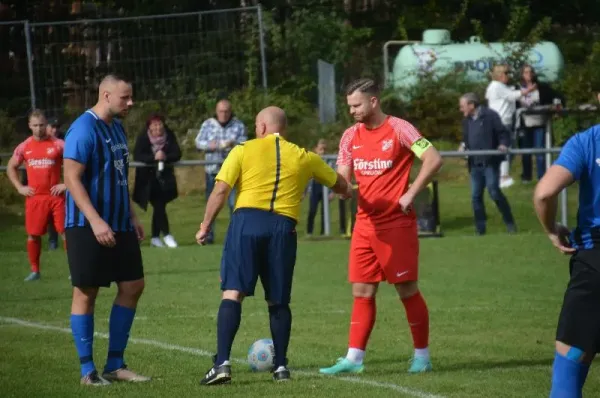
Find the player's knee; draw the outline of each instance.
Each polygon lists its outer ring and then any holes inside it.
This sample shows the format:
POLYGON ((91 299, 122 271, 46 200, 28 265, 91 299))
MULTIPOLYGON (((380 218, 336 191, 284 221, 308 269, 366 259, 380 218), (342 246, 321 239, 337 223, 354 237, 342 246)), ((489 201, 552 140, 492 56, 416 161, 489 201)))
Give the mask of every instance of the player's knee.
POLYGON ((408 282, 404 282, 396 284, 395 283, 395 287, 397 291, 400 298, 402 299, 406 299, 418 293, 418 282, 416 281, 406 281, 408 282))
POLYGON ((362 283, 354 283, 352 286, 352 293, 355 298, 368 298, 375 297, 378 289, 378 284, 362 283))
POLYGON ((122 297, 126 297, 132 300, 138 300, 142 293, 145 287, 145 283, 144 279, 141 279, 133 281, 121 282, 118 285, 118 295, 122 297))
POLYGON ((95 302, 98 292, 98 288, 82 288, 74 287, 73 291, 72 304, 72 313, 83 314, 92 313, 94 308, 95 302))
POLYGON ((285 308, 289 309, 289 301, 278 301, 266 300, 269 310, 282 308, 286 309, 285 308))
POLYGON ((234 290, 225 290, 222 295, 222 299, 225 300, 229 300, 236 301, 241 303, 245 297, 244 293, 234 290))
POLYGON ((41 236, 37 235, 28 235, 28 240, 35 241, 39 241, 41 240, 41 236))

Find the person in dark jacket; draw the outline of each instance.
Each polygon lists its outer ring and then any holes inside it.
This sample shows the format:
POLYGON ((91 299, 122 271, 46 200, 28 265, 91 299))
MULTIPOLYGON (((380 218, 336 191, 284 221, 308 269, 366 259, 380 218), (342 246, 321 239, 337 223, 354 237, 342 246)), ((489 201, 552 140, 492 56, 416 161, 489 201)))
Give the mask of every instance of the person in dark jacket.
MULTIPOLYGON (((483 235, 486 231, 486 214, 483 199, 483 192, 486 187, 489 194, 501 213, 509 233, 516 233, 516 227, 510 206, 500 187, 500 164, 506 156, 503 155, 468 156, 468 166, 471 178, 472 202, 477 235, 483 235)), ((460 99, 460 109, 464 116, 462 124, 463 138, 462 150, 497 150, 506 151, 510 142, 510 133, 503 124, 498 114, 491 109, 481 106, 477 95, 473 93, 466 93, 460 99)))
POLYGON ((164 119, 159 116, 151 116, 147 121, 145 129, 137 138, 134 150, 134 159, 153 166, 137 168, 135 176, 133 199, 142 209, 146 210, 149 202, 153 207, 151 246, 162 247, 166 246, 172 248, 177 247, 177 243, 169 230, 169 224, 166 209, 167 204, 178 197, 177 181, 172 163, 181 160, 181 151, 175 135, 165 124, 164 119), (159 239, 162 232, 163 240, 159 239))

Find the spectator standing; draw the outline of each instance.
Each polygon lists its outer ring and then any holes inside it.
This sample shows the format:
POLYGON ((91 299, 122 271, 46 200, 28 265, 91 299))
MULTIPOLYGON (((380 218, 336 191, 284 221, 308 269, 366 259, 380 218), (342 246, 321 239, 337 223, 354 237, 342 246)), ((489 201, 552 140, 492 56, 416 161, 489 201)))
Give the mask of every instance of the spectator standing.
MULTIPOLYGON (((56 117, 52 117, 48 119, 48 123, 46 126, 46 134, 51 137, 58 139, 64 140, 64 134, 59 130, 60 126, 58 119, 56 117)), ((49 250, 56 250, 58 247, 58 234, 54 226, 54 224, 52 221, 48 223, 48 236, 49 250)))
MULTIPOLYGON (((517 113, 517 130, 519 134, 519 148, 535 148, 540 149, 545 147, 545 130, 550 114, 542 114, 530 115, 521 113, 533 107, 546 107, 550 108, 553 104, 555 98, 559 98, 559 96, 548 83, 539 82, 537 74, 534 68, 529 65, 524 65, 521 70, 521 89, 527 89, 533 86, 537 86, 534 90, 520 97, 519 102, 521 108, 517 113)), ((531 182, 533 173, 532 162, 532 155, 523 153, 522 158, 523 165, 521 178, 524 183, 531 182)), ((540 181, 546 170, 546 163, 544 154, 535 154, 536 162, 537 177, 540 181)))
MULTIPOLYGON (((493 66, 492 75, 492 80, 486 90, 485 96, 488 101, 488 108, 498 113, 502 122, 509 134, 509 140, 505 145, 510 148, 516 139, 514 132, 514 121, 516 110, 516 102, 524 95, 526 95, 537 89, 537 85, 533 84, 527 88, 515 89, 508 86, 509 78, 509 65, 501 64, 493 66)), ((502 161, 500 167, 500 187, 505 188, 513 185, 514 181, 510 175, 510 168, 511 156, 508 154, 506 160, 502 161)))
MULTIPOLYGON (((247 134, 245 125, 233 115, 231 103, 225 99, 221 99, 216 106, 215 116, 204 121, 197 136, 195 141, 197 149, 205 153, 205 161, 223 162, 231 150, 234 146, 247 140, 247 134)), ((206 197, 207 201, 215 185, 215 179, 221 167, 218 163, 205 166, 206 197)), ((235 188, 231 190, 228 199, 228 204, 230 211, 230 216, 233 211, 236 193, 235 188)), ((214 225, 211 225, 209 235, 204 242, 211 245, 214 241, 214 225)))
MULTIPOLYGON (((483 199, 484 188, 487 188, 489 194, 501 213, 509 233, 516 233, 516 226, 509 203, 499 187, 499 166, 503 156, 494 155, 468 156, 468 167, 471 178, 472 203, 477 235, 484 235, 486 231, 486 214, 483 199)), ((506 151, 510 141, 509 132, 500 119, 499 115, 491 109, 481 106, 478 97, 473 93, 466 93, 459 99, 460 110, 465 117, 462 124, 463 132, 463 144, 460 149, 477 150, 499 150, 506 151)))
POLYGON ((58 118, 54 117, 52 117, 48 119, 48 123, 46 129, 46 133, 51 137, 52 137, 64 140, 64 135, 60 130, 60 126, 58 118))
MULTIPOLYGON (((326 205, 323 195, 323 185, 314 179, 307 185, 309 200, 309 210, 307 222, 307 235, 312 237, 314 228, 314 221, 320 205, 321 210, 320 215, 320 227, 321 225, 320 234, 324 235, 324 207, 326 205)), ((321 157, 326 154, 327 146, 326 139, 320 139, 314 149, 314 152, 321 157)), ((331 193, 329 200, 333 197, 333 193, 331 193)))
POLYGON ((166 247, 173 248, 177 247, 177 242, 171 234, 166 209, 167 204, 178 197, 177 181, 172 163, 181 160, 181 151, 175 135, 166 125, 162 117, 155 115, 149 118, 144 129, 137 138, 134 150, 134 159, 152 166, 137 168, 135 176, 133 199, 145 212, 149 203, 153 206, 152 225, 152 236, 150 244, 155 247, 166 247), (162 232, 163 238, 162 242, 160 236, 162 232))

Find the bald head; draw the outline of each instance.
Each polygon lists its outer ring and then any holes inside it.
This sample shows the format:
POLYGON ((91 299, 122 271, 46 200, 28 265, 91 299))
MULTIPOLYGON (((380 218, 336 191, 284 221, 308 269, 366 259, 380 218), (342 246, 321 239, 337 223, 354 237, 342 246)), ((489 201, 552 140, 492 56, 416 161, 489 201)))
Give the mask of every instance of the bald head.
POLYGON ((121 77, 112 74, 104 77, 99 86, 99 96, 98 103, 95 108, 100 113, 107 118, 111 118, 116 116, 121 117, 125 116, 133 105, 132 96, 132 87, 130 83, 121 77))
POLYGON ((280 107, 270 106, 265 108, 259 112, 256 118, 256 134, 259 139, 269 134, 276 133, 280 133, 281 135, 285 135, 287 124, 287 118, 285 112, 280 107))

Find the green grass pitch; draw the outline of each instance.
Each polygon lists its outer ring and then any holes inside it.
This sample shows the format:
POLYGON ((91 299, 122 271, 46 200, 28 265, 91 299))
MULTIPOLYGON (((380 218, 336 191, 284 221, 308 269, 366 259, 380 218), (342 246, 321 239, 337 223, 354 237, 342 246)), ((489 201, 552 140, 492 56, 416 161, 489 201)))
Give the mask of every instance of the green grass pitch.
MULTIPOLYGON (((268 317, 261 289, 244 303, 242 324, 233 348, 234 365, 232 385, 206 388, 197 383, 210 366, 210 355, 215 350, 216 314, 219 302, 219 266, 221 246, 199 247, 192 242, 203 211, 203 196, 186 196, 168 206, 172 229, 181 246, 177 249, 153 249, 145 241, 143 249, 147 286, 139 306, 125 360, 132 368, 155 379, 144 385, 118 385, 84 390, 79 385, 79 366, 69 327, 71 292, 65 255, 61 252, 42 252, 42 281, 31 283, 21 281, 28 273, 23 222, 19 207, 2 212, 0 229, 0 389, 2 397, 68 397, 72 396, 185 397, 189 396, 360 397, 545 397, 549 393, 554 333, 568 273, 568 258, 559 254, 540 231, 531 206, 532 186, 515 186, 506 191, 519 224, 520 234, 508 236, 493 203, 486 201, 489 217, 489 235, 474 237, 468 186, 462 182, 441 182, 440 187, 442 238, 421 239, 421 288, 430 308, 433 373, 410 376, 406 372, 413 347, 403 308, 392 288, 384 284, 379 291, 377 322, 368 347, 364 373, 354 377, 321 377, 317 370, 345 354, 352 297, 346 274, 349 241, 343 240, 314 241, 303 239, 304 218, 299 225, 299 246, 292 302, 293 326, 289 355, 293 381, 286 384, 273 384, 268 373, 252 373, 244 362, 249 345, 258 338, 269 337, 268 317)), ((115 286, 101 291, 96 310, 95 362, 100 369, 105 363, 107 345, 108 317, 115 286)), ((583 393, 591 397, 600 390, 600 374, 593 366, 583 393)), ((220 217, 217 235, 222 239, 229 219, 226 209, 220 217)), ((576 210, 576 192, 569 192, 571 224, 576 210)), ((142 214, 145 225, 149 226, 149 214, 142 214)), ((337 204, 330 204, 334 219, 337 204)), ((337 231, 335 219, 331 230, 337 231)))

